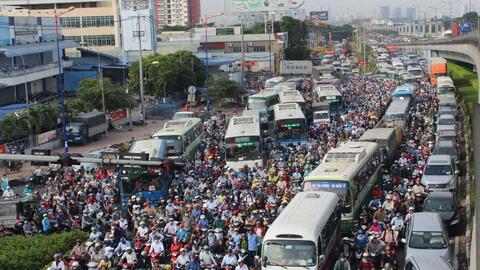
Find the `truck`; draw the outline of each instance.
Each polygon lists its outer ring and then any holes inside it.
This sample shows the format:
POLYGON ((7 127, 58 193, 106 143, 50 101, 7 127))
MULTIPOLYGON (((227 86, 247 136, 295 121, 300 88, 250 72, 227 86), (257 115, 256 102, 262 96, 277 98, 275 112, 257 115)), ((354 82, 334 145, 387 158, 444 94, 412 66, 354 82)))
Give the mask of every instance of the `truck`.
POLYGON ((285 75, 304 75, 311 74, 312 66, 312 61, 308 60, 281 60, 280 63, 280 74, 285 75))
POLYGON ((312 75, 315 81, 319 81, 322 79, 329 78, 333 78, 333 70, 331 66, 327 65, 328 66, 314 66, 312 69, 312 75))
POLYGON ((430 59, 429 64, 429 74, 430 82, 435 85, 437 81, 437 77, 447 75, 448 71, 447 70, 447 62, 444 58, 440 57, 434 57, 430 59))
POLYGON ((106 114, 103 112, 94 111, 76 116, 72 118, 71 122, 67 124, 66 128, 67 134, 67 139, 68 143, 85 145, 89 140, 99 138, 102 134, 106 134, 108 128, 108 124, 106 114))

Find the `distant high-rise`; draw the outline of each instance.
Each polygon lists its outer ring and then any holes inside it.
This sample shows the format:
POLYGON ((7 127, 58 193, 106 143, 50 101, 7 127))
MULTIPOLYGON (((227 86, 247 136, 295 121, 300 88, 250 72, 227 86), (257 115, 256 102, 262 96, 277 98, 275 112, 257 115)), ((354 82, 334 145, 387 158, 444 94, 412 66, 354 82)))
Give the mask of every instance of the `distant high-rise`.
POLYGON ((396 19, 397 20, 402 18, 402 8, 400 7, 396 7, 394 10, 394 14, 393 19, 396 19))
POLYGON ((183 25, 192 25, 196 24, 200 22, 200 0, 158 0, 158 23, 160 27, 166 25, 170 26, 183 25))
POLYGON ((390 7, 388 6, 384 6, 380 7, 380 18, 383 19, 389 19, 390 17, 390 7))
POLYGON ((415 20, 417 16, 416 15, 416 8, 414 7, 408 7, 406 10, 406 18, 409 20, 415 20))

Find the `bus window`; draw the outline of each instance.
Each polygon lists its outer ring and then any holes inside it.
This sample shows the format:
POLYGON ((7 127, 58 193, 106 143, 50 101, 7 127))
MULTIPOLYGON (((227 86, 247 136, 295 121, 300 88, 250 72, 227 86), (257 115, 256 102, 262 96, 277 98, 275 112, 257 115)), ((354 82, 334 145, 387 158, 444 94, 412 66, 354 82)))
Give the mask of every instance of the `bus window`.
POLYGON ((303 120, 299 121, 285 121, 279 120, 281 121, 277 121, 278 132, 277 135, 279 139, 286 138, 304 138, 305 136, 305 126, 303 122, 303 120))

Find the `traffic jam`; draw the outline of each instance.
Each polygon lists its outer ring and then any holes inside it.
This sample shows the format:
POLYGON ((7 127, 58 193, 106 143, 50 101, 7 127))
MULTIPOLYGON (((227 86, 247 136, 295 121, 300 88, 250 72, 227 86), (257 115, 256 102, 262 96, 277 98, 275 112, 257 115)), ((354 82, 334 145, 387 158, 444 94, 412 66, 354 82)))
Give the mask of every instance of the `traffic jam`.
MULTIPOLYGON (((388 49, 387 45, 377 44, 372 51, 378 65, 374 72, 359 74, 356 60, 342 53, 342 44, 336 44, 336 53, 324 58, 319 66, 311 66, 310 74, 264 78, 254 94, 250 95, 243 111, 213 111, 200 117, 196 112, 178 112, 149 138, 132 142, 129 153, 141 159, 167 158, 178 163, 166 163, 160 171, 131 166, 120 169, 83 164, 45 174, 45 186, 25 187, 15 222, 9 229, 3 225, 2 232, 29 236, 81 229, 90 233, 86 242, 79 239, 70 254, 56 253, 50 269, 175 269, 179 270, 220 269, 236 270, 305 268, 310 269, 360 270, 421 269, 421 265, 436 265, 436 269, 455 269, 455 236, 461 234, 466 222, 460 211, 457 191, 464 168, 454 83, 447 73, 447 63, 441 58, 426 59, 414 54, 388 49)), ((2 183, 3 197, 10 191, 4 176, 2 183)))

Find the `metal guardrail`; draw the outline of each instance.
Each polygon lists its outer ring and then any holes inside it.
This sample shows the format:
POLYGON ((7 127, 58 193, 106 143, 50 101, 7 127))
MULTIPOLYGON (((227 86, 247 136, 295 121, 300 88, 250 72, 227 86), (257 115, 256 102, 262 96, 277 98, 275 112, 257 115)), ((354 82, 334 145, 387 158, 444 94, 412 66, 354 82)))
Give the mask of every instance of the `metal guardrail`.
POLYGON ((407 43, 397 43, 394 45, 403 46, 427 45, 442 45, 465 44, 471 44, 479 48, 480 50, 480 30, 476 30, 471 32, 463 34, 457 37, 431 40, 422 41, 418 41, 407 43))

